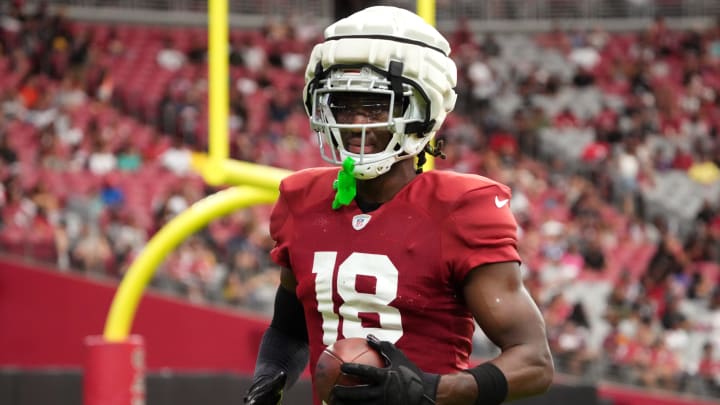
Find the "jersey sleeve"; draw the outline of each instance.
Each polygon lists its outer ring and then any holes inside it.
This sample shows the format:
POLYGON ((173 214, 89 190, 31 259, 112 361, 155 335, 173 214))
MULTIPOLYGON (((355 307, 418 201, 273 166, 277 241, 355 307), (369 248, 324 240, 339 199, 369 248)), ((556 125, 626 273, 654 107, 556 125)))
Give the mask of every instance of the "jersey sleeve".
POLYGON ((296 226, 296 218, 313 206, 322 205, 329 208, 333 197, 332 188, 333 181, 337 174, 337 168, 331 167, 302 169, 289 175, 282 180, 279 187, 280 195, 272 210, 270 218, 270 234, 276 244, 270 254, 273 261, 280 266, 291 269, 293 268, 291 261, 291 244, 297 243, 299 230, 296 226))
POLYGON ((517 247, 517 223, 508 204, 512 194, 507 186, 500 184, 493 184, 485 187, 473 189, 463 194, 455 204, 446 223, 445 238, 443 249, 449 262, 454 282, 461 284, 471 269, 484 264, 513 261, 521 262, 517 247))
POLYGON ((270 233, 272 238, 276 243, 270 253, 271 259, 280 266, 287 268, 291 268, 289 253, 290 239, 292 224, 292 218, 289 207, 287 203, 286 198, 282 191, 283 188, 281 184, 280 195, 272 210, 270 218, 270 233))

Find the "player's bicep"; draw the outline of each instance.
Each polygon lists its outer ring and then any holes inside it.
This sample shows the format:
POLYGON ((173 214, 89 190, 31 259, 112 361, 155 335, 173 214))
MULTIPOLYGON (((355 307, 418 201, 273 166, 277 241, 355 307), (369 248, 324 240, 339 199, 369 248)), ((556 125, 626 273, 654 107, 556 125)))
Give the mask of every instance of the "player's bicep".
POLYGON ((519 265, 514 262, 502 262, 480 266, 472 271, 468 276, 464 291, 467 302, 478 323, 488 337, 501 349, 502 353, 491 361, 505 376, 508 389, 506 401, 544 392, 551 383, 553 374, 553 366, 546 335, 544 321, 539 310, 523 285, 519 265))
POLYGON ((546 345, 545 325, 542 315, 523 284, 519 265, 514 262, 502 262, 480 266, 468 274, 464 288, 464 294, 466 302, 479 325, 487 336, 503 351, 518 345, 546 345))

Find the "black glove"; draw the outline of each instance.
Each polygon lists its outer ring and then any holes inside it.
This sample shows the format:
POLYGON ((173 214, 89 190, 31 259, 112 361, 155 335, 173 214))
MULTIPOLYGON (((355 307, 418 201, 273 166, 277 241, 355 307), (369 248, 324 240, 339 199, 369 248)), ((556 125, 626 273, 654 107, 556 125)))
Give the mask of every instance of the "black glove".
POLYGON ((252 384, 244 398, 244 404, 255 405, 277 405, 281 402, 283 390, 287 377, 286 372, 281 372, 274 376, 264 376, 259 378, 252 384))
POLYGON ((440 376, 423 372, 413 363, 392 343, 385 341, 381 341, 373 335, 368 335, 367 339, 370 346, 381 354, 385 358, 387 365, 384 369, 356 363, 346 363, 341 366, 341 370, 345 373, 355 375, 369 383, 365 385, 347 386, 336 385, 332 390, 331 397, 333 405, 426 405, 435 403, 436 391, 440 376))

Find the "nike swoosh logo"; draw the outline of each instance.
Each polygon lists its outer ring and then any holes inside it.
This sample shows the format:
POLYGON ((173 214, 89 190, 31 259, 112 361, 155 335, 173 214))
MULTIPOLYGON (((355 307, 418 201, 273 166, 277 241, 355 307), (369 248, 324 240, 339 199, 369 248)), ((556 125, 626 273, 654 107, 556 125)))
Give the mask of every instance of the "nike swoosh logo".
POLYGON ((500 200, 496 194, 495 199, 495 204, 497 208, 501 208, 506 205, 509 201, 509 199, 506 199, 500 200))

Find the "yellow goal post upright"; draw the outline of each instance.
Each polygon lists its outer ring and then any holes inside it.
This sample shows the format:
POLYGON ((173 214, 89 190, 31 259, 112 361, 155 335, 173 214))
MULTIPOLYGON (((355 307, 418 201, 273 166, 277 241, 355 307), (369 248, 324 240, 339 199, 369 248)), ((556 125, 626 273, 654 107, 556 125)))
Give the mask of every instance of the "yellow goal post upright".
MULTIPOLYGON (((416 12, 424 21, 433 26, 437 25, 436 24, 436 7, 435 0, 417 0, 416 7, 416 12)), ((434 157, 428 154, 426 162, 423 166, 423 170, 425 171, 434 169, 435 166, 434 157)), ((434 145, 435 141, 431 139, 431 144, 434 145)))
MULTIPOLYGON (((145 401, 144 363, 144 344, 141 335, 130 335, 132 324, 143 292, 166 256, 192 234, 203 228, 213 220, 238 210, 256 205, 273 203, 277 199, 280 180, 292 172, 288 170, 229 159, 228 123, 229 99, 228 85, 229 77, 228 57, 229 45, 229 11, 228 0, 208 0, 208 47, 209 81, 208 154, 193 154, 193 166, 208 184, 216 186, 227 185, 231 186, 196 202, 186 210, 172 219, 152 237, 128 269, 115 294, 101 336, 88 336, 85 341, 86 350, 83 384, 83 405, 136 405, 145 401)), ((434 26, 435 20, 435 0, 417 0, 417 13, 434 26)), ((431 156, 423 168, 432 170, 433 162, 431 156)))

